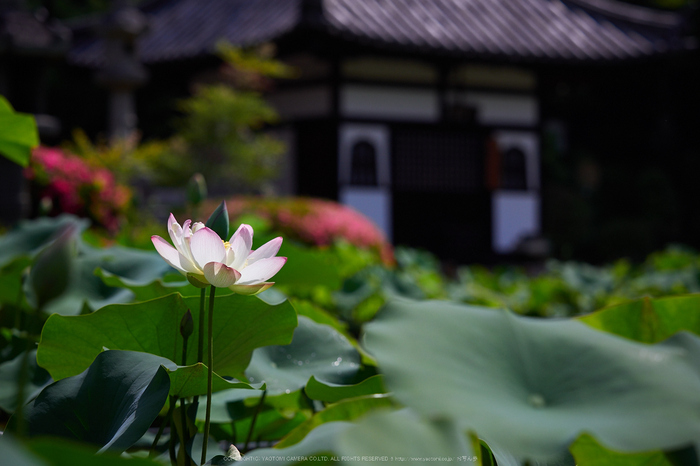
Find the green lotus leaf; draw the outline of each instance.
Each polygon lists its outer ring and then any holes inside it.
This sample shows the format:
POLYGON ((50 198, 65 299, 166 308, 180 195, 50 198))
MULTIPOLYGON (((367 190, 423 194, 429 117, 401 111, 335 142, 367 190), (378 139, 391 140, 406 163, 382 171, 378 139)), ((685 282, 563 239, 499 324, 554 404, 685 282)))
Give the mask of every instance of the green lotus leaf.
POLYGON ((2 456, 4 462, 9 465, 18 466, 49 466, 50 464, 29 451, 26 446, 21 443, 10 434, 6 433, 2 436, 0 436, 0 453, 2 456))
POLYGON ((581 321, 594 328, 619 335, 633 340, 648 343, 657 343, 680 331, 688 331, 700 335, 700 295, 687 295, 653 299, 647 297, 619 305, 609 307, 580 318, 581 321))
MULTIPOLYGON (((111 452, 104 452, 96 457, 93 450, 88 446, 60 439, 39 438, 29 440, 24 443, 27 449, 35 456, 42 460, 41 465, 52 466, 94 466, 98 464, 102 466, 162 466, 162 464, 153 459, 143 458, 137 458, 121 456, 111 452)), ((21 463, 7 462, 13 466, 34 466, 34 464, 26 465, 21 463)))
MULTIPOLYGON (((274 276, 274 280, 285 287, 294 290, 300 288, 309 289, 321 286, 333 290, 340 288, 342 284, 342 277, 338 269, 337 259, 325 251, 321 251, 316 248, 306 247, 285 239, 278 254, 289 259, 283 268, 274 276)), ((269 236, 260 239, 261 242, 273 238, 269 236)))
POLYGON ((76 237, 79 232, 76 224, 68 224, 60 233, 57 238, 39 253, 32 262, 27 284, 28 291, 27 296, 34 308, 44 309, 47 303, 61 296, 69 286, 69 282, 76 252, 76 237))
MULTIPOLYGON (((185 397, 189 397, 207 394, 207 388, 208 370, 207 366, 201 363, 188 366, 181 366, 173 370, 168 369, 168 373, 171 381, 170 392, 170 396, 185 397)), ((246 383, 235 380, 226 380, 217 374, 213 374, 212 387, 212 393, 232 389, 256 390, 252 386, 246 383)))
POLYGON ((244 461, 263 462, 269 465, 283 466, 296 464, 311 459, 316 463, 326 464, 331 463, 331 456, 337 455, 338 447, 338 437, 354 425, 349 422, 339 421, 326 423, 313 430, 300 442, 286 448, 260 448, 244 454, 244 461))
POLYGON ((351 458, 347 463, 368 465, 393 464, 429 464, 445 462, 477 464, 477 455, 470 446, 468 436, 452 421, 443 419, 430 421, 423 419, 409 408, 398 411, 383 410, 372 414, 361 420, 341 434, 337 438, 338 451, 341 456, 351 458))
POLYGON ((127 289, 131 291, 136 301, 146 301, 168 295, 177 292, 184 296, 199 296, 200 290, 184 280, 170 282, 158 277, 153 276, 146 280, 138 281, 120 276, 102 269, 98 267, 94 273, 101 279, 103 283, 110 287, 127 289))
POLYGON ((29 354, 21 353, 13 359, 0 364, 0 408, 10 413, 14 412, 17 402, 18 392, 20 377, 20 373, 24 358, 26 357, 26 368, 27 372, 26 377, 27 383, 24 388, 24 403, 34 397, 47 385, 52 382, 48 373, 42 368, 37 366, 36 359, 36 350, 31 350, 29 354))
MULTIPOLYGON (((78 375, 60 380, 49 385, 22 410, 25 432, 29 437, 50 436, 60 437, 94 445, 94 451, 124 451, 140 439, 160 412, 168 396, 170 381, 167 373, 162 364, 172 364, 165 359, 151 354, 126 351, 105 351, 99 355, 86 371, 78 375)), ((14 415, 7 427, 14 433, 21 423, 14 415)))
POLYGON ((17 227, 0 237, 0 267, 2 267, 19 257, 24 256, 28 256, 32 257, 52 241, 63 231, 68 227, 75 226, 80 231, 84 231, 89 225, 89 221, 65 214, 58 217, 52 218, 42 218, 34 220, 20 222, 17 227))
POLYGON ((80 313, 85 303, 93 310, 111 304, 132 302, 136 295, 129 289, 111 286, 105 283, 100 276, 96 275, 96 270, 101 270, 103 274, 108 274, 119 277, 122 282, 135 284, 150 283, 168 272, 171 268, 155 253, 117 246, 103 249, 93 248, 83 243, 79 245, 79 253, 72 266, 74 270, 65 293, 47 305, 44 309, 47 314, 76 315, 80 313))
POLYGON ((473 430, 494 449, 502 448, 522 460, 545 461, 568 454, 568 447, 581 433, 589 433, 608 448, 629 452, 680 448, 692 443, 700 436, 700 358, 700 342, 689 333, 682 333, 661 344, 649 345, 629 341, 591 328, 575 320, 545 320, 520 317, 504 311, 434 301, 414 302, 397 300, 388 305, 378 318, 366 326, 365 343, 368 350, 377 359, 387 386, 399 402, 432 419, 436 417, 454 420, 467 429, 473 430))
POLYGON ((318 324, 303 316, 298 316, 299 325, 296 329, 291 343, 283 346, 279 345, 256 349, 246 372, 249 381, 259 383, 264 381, 270 394, 289 393, 304 387, 312 375, 327 381, 337 383, 351 382, 360 367, 360 355, 347 339, 330 326, 318 324))
MULTIPOLYGON (((198 335, 199 297, 183 298, 177 293, 141 303, 109 305, 91 314, 78 316, 51 315, 44 326, 37 354, 38 364, 47 369, 55 380, 78 374, 90 365, 94 359, 105 348, 149 352, 181 363, 182 341, 179 331, 181 318, 188 309, 192 312, 195 328, 193 336, 189 340, 186 365, 197 363, 197 344, 194 335, 198 335)), ((270 305, 255 297, 234 295, 216 297, 214 316, 214 370, 217 374, 241 379, 255 348, 290 342, 297 322, 295 311, 288 302, 275 305, 270 305)))
POLYGON ((386 393, 381 375, 376 375, 366 379, 359 383, 354 385, 344 385, 321 382, 312 376, 306 385, 305 392, 311 399, 325 402, 334 403, 344 399, 370 395, 386 393))
POLYGON ((687 466, 697 465, 698 462, 693 451, 678 451, 670 452, 656 451, 636 453, 625 453, 613 451, 605 448, 598 443, 594 438, 589 435, 581 435, 572 445, 570 449, 574 457, 577 464, 583 466, 589 465, 604 466, 676 466, 681 464, 687 466), (682 455, 693 455, 690 459, 682 455), (677 460, 683 458, 683 461, 679 462, 677 460))
MULTIPOLYGON (((248 438, 265 441, 275 441, 287 434, 294 428, 311 417, 312 411, 308 400, 299 390, 288 394, 268 395, 262 400, 263 391, 228 390, 212 394, 211 421, 219 424, 218 428, 226 433, 225 437, 243 440, 248 438), (252 435, 250 433, 253 419, 255 419, 252 435)), ((202 422, 205 417, 205 404, 201 402, 197 414, 197 419, 202 422)))
POLYGON ((291 446, 300 442, 314 429, 323 424, 336 421, 352 421, 376 409, 392 407, 392 403, 390 399, 387 395, 371 395, 345 400, 329 406, 325 409, 315 414, 312 418, 296 427, 276 445, 276 448, 283 448, 291 446))

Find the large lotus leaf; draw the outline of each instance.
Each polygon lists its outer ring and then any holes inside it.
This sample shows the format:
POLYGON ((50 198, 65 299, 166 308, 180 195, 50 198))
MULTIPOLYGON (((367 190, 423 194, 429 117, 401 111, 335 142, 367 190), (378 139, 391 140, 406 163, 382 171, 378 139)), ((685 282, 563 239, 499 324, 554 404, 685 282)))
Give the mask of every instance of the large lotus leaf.
POLYGON ((342 401, 331 405, 316 414, 310 419, 298 426, 277 444, 275 448, 285 448, 300 442, 306 437, 308 433, 323 424, 336 421, 351 421, 357 419, 371 411, 382 408, 387 408, 392 406, 392 402, 387 395, 371 395, 342 401))
POLYGON ((9 433, 6 433, 0 437, 0 458, 2 458, 3 464, 15 466, 49 466, 49 463, 40 459, 37 455, 33 454, 22 444, 9 433))
POLYGON ((685 330, 700 335, 700 295, 688 295, 654 299, 646 298, 606 308, 580 318, 581 321, 592 327, 637 341, 648 343, 656 343, 664 340, 677 332, 685 330))
POLYGON ((366 379, 359 383, 352 385, 347 385, 333 384, 320 381, 313 377, 308 381, 304 389, 308 397, 314 400, 319 400, 324 402, 335 403, 344 399, 386 393, 381 375, 376 375, 366 379))
MULTIPOLYGON (((197 353, 196 337, 198 333, 199 297, 183 298, 178 294, 174 294, 142 303, 114 305, 107 306, 91 314, 78 316, 51 315, 44 326, 37 356, 38 361, 56 380, 79 373, 86 368, 103 348, 142 351, 162 356, 174 361, 181 361, 182 339, 180 332, 180 320, 189 308, 193 316, 194 332, 188 343, 187 365, 195 364, 197 353)), ((214 370, 218 375, 241 378, 255 348, 263 346, 289 343, 297 323, 295 311, 288 302, 275 305, 270 305, 255 297, 236 295, 216 297, 214 315, 214 370)))
POLYGON ((27 282, 27 298, 34 309, 46 309, 46 304, 64 294, 69 285, 76 252, 76 244, 78 229, 76 225, 68 225, 57 238, 37 255, 32 262, 27 282))
POLYGON ((284 392, 289 393, 303 387, 312 375, 325 381, 336 383, 349 383, 356 374, 360 366, 360 357, 357 351, 347 339, 330 326, 318 324, 303 316, 299 316, 299 326, 295 329, 292 343, 282 346, 273 346, 256 349, 246 373, 251 382, 265 382, 270 393, 275 394, 284 392))
MULTIPOLYGON (((312 413, 309 401, 300 391, 293 392, 289 394, 267 395, 262 399, 263 391, 226 390, 212 395, 211 422, 219 424, 218 428, 225 432, 224 438, 246 439, 249 435, 251 439, 267 441, 280 439, 295 427, 308 419, 312 413), (253 427, 253 418, 255 422, 253 427), (251 436, 251 427, 253 431, 251 436)), ((205 402, 201 401, 197 414, 197 419, 202 422, 205 417, 205 402)))
MULTIPOLYGON (((137 458, 121 456, 111 452, 104 452, 97 456, 94 454, 94 450, 85 445, 57 439, 40 438, 38 439, 32 439, 26 442, 27 448, 35 455, 39 457, 50 466, 162 466, 163 464, 153 459, 145 458, 137 458)), ((15 463, 7 463, 15 466, 15 463)))
POLYGON ((325 310, 307 301, 290 298, 296 310, 298 315, 307 317, 317 323, 331 326, 345 337, 360 353, 364 365, 376 366, 376 362, 371 357, 359 344, 355 338, 350 333, 347 328, 347 324, 338 320, 339 319, 325 310))
MULTIPOLYGON (((25 272, 31 263, 31 259, 27 256, 20 256, 10 261, 0 268, 0 303, 3 303, 3 308, 7 303, 17 308, 24 307, 26 299, 24 296, 23 284, 25 272)), ((6 325, 11 326, 8 321, 0 322, 6 325)), ((4 312, 3 318, 7 319, 8 317, 4 312)))
POLYGON ((567 448, 581 433, 588 432, 607 447, 622 451, 679 448, 691 443, 700 436, 700 383, 697 339, 689 334, 682 334, 668 342, 652 346, 629 341, 591 328, 575 320, 544 320, 520 317, 508 312, 442 302, 395 301, 373 322, 366 326, 365 344, 378 361, 387 387, 400 402, 427 416, 454 419, 483 438, 521 458, 545 461, 564 454, 567 448))
MULTIPOLYGON (((198 363, 190 366, 181 366, 174 370, 168 370, 171 382, 170 395, 180 397, 189 397, 207 394, 208 368, 203 363, 198 363)), ((212 392, 217 392, 225 390, 234 389, 255 390, 249 384, 235 380, 228 380, 223 378, 217 374, 213 374, 212 385, 212 392)))
MULTIPOLYGON (((80 252, 73 265, 75 270, 71 277, 67 290, 62 296, 48 304, 44 310, 48 313, 57 313, 63 315, 78 315, 86 302, 91 309, 96 309, 110 304, 132 302, 136 295, 131 290, 107 285, 95 272, 99 269, 104 274, 108 274, 119 277, 122 282, 133 284, 143 284, 150 283, 170 270, 169 266, 155 253, 122 247, 115 247, 103 249, 96 249, 81 243, 80 252)), ((55 273, 62 273, 59 269, 55 273)))
POLYGON ((339 464, 333 460, 332 455, 337 455, 338 447, 338 437, 354 425, 350 422, 338 421, 323 424, 309 433, 302 441, 287 448, 264 448, 256 449, 243 455, 244 461, 261 462, 269 465, 286 466, 308 461, 312 461, 317 464, 339 464))
POLYGON ((435 462, 470 462, 476 464, 477 457, 469 446, 467 436, 450 421, 427 421, 409 410, 395 412, 383 410, 367 416, 354 423, 345 421, 327 422, 314 429, 300 442, 286 448, 275 448, 257 449, 243 456, 245 461, 260 461, 279 466, 305 462, 309 463, 361 465, 366 464, 394 464, 399 461, 409 464, 421 464, 435 462))
POLYGON ((147 458, 128 458, 106 452, 96 457, 93 449, 85 445, 69 442, 64 439, 51 439, 47 438, 31 439, 21 442, 7 434, 0 437, 0 457, 3 465, 12 466, 139 466, 161 466, 163 464, 147 458))
MULTIPOLYGON (((173 364, 168 360, 151 354, 125 351, 107 351, 100 354, 86 371, 79 375, 60 380, 48 386, 32 401, 23 408, 25 433, 30 437, 45 436, 61 437, 95 445, 95 451, 113 450, 120 452, 128 448, 143 436, 164 405, 168 395, 170 384, 168 375, 162 364, 173 364)), ((14 416, 7 428, 14 432, 21 423, 14 416)))
POLYGON ((10 262, 18 257, 25 256, 32 256, 42 249, 68 227, 73 226, 77 227, 79 231, 85 230, 89 223, 87 220, 82 220, 70 215, 65 214, 58 217, 52 218, 42 218, 34 220, 20 222, 17 227, 6 234, 0 237, 0 267, 3 267, 10 262))
POLYGON ((609 450, 600 445, 595 439, 588 435, 583 435, 572 444, 570 449, 578 465, 583 466, 593 465, 598 466, 676 466, 680 465, 689 466, 697 465, 698 461, 692 448, 681 451, 667 452, 659 451, 636 453, 624 453, 609 450))
POLYGON ((35 119, 32 115, 15 112, 9 103, 4 97, 0 96, 0 155, 3 155, 12 161, 24 167, 28 165, 31 153, 31 149, 39 145, 39 137, 35 119))
POLYGON ((153 277, 148 280, 137 281, 116 275, 100 268, 97 268, 94 273, 107 285, 111 287, 128 289, 132 292, 136 301, 144 301, 153 299, 177 292, 184 296, 199 296, 201 290, 195 287, 185 280, 167 281, 162 278, 157 278, 153 277))
POLYGON ((336 259, 326 252, 304 247, 289 241, 284 241, 277 255, 289 258, 287 263, 274 277, 274 281, 292 289, 300 288, 310 288, 321 286, 332 290, 340 288, 342 281, 336 259))
POLYGON ((337 442, 339 455, 349 459, 348 463, 354 464, 377 465, 390 463, 427 464, 442 462, 469 463, 475 464, 478 458, 468 442, 468 436, 457 427, 454 422, 447 420, 426 421, 408 409, 393 412, 384 410, 368 416, 339 435, 337 442))
POLYGON ((24 402, 28 401, 35 396, 47 385, 52 382, 48 373, 42 368, 37 366, 36 361, 36 350, 31 350, 29 354, 21 353, 13 359, 0 364, 0 408, 10 413, 14 412, 17 402, 19 383, 21 379, 20 374, 23 363, 26 364, 26 383, 23 394, 24 402))

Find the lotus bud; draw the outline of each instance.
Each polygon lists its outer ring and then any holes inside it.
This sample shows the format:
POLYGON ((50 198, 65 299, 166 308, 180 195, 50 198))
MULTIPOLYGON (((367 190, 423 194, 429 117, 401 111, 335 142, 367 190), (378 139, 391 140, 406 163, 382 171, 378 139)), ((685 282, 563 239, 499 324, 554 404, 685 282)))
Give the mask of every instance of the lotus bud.
POLYGON ((193 319, 190 309, 188 309, 181 320, 180 327, 180 332, 182 337, 186 340, 191 336, 194 330, 194 326, 193 319))

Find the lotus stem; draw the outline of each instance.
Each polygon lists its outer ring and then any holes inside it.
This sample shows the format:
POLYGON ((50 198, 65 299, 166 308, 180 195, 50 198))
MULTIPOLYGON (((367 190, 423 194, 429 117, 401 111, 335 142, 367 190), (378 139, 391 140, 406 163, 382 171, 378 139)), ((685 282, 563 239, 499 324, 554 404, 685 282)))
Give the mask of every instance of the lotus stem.
POLYGON ((208 319, 208 368, 207 391, 207 401, 205 419, 203 444, 202 447, 201 464, 203 465, 206 461, 207 447, 210 428, 211 406, 212 387, 213 375, 213 316, 215 293, 216 287, 211 286, 210 293, 208 319))
POLYGON ((254 430, 257 418, 261 410, 265 400, 266 396, 267 390, 264 390, 261 397, 259 402, 256 408, 256 410, 251 421, 251 425, 243 448, 244 452, 247 452, 249 447, 249 443, 252 437, 254 430))

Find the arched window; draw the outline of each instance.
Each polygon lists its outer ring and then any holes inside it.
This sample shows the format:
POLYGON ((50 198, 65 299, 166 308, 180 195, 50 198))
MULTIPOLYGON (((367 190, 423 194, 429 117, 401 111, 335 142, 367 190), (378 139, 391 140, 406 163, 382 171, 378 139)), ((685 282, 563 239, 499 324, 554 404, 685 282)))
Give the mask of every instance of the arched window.
POLYGON ((502 156, 502 166, 501 188, 512 190, 527 190, 526 171, 526 155, 520 148, 509 148, 502 156))
POLYGON ((376 151, 374 145, 365 140, 357 141, 352 147, 351 154, 351 171, 350 184, 357 186, 377 186, 377 170, 376 151))

